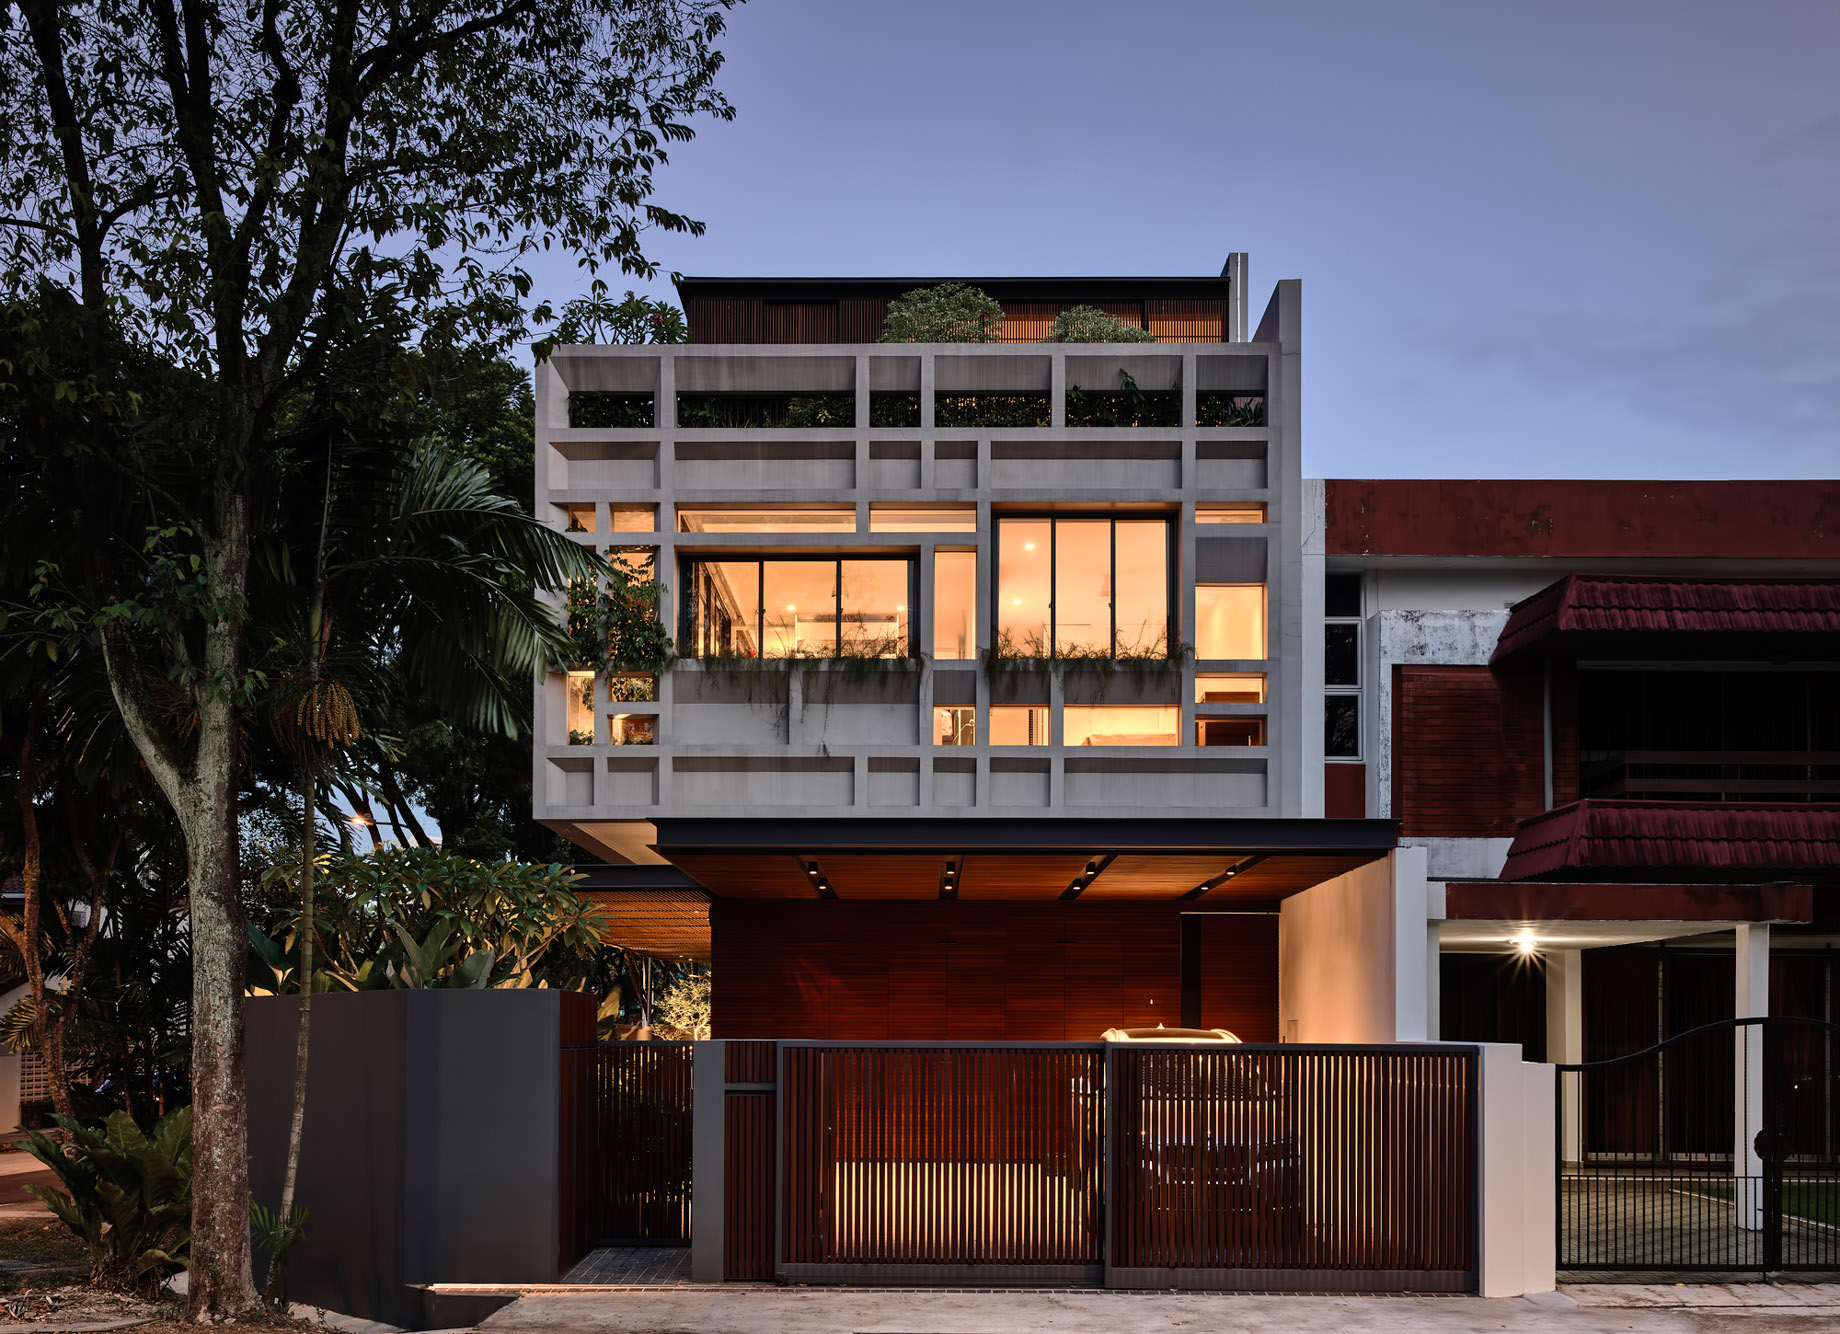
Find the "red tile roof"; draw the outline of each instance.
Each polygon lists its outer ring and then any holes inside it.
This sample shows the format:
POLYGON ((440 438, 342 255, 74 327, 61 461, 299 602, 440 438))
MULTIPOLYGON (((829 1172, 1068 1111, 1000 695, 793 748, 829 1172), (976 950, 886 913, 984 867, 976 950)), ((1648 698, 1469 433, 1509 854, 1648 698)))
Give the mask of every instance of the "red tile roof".
POLYGON ((1840 804, 1789 804, 1779 805, 1620 800, 1582 800, 1522 821, 1500 876, 1501 881, 1617 878, 1614 872, 1642 872, 1633 879, 1651 880, 1676 876, 1700 880, 1736 879, 1750 881, 1788 879, 1811 872, 1840 874, 1840 804))
POLYGON ((1785 634, 1840 633, 1840 580, 1792 579, 1711 579, 1686 576, 1615 576, 1572 574, 1515 605, 1491 659, 1497 661, 1552 636, 1601 632, 1785 634))

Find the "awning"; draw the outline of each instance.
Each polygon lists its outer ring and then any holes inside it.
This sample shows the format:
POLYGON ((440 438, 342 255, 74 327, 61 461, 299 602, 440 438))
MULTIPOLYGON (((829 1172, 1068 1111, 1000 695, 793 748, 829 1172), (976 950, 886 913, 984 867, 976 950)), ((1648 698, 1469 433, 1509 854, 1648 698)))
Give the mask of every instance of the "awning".
POLYGON ((1693 881, 1769 881, 1840 875, 1840 805, 1715 803, 1621 800, 1582 800, 1521 822, 1499 878, 1503 881, 1573 881, 1676 878, 1693 881))
POLYGON ((1708 579, 1691 577, 1619 576, 1572 574, 1515 605, 1497 643, 1491 662, 1533 649, 1579 655, 1594 653, 1625 657, 1636 651, 1653 650, 1676 656, 1685 651, 1753 659, 1805 655, 1834 647, 1811 639, 1816 636, 1840 637, 1840 580, 1790 579, 1708 579))
POLYGON ((936 820, 860 817, 828 820, 730 819, 670 819, 658 821, 656 850, 716 898, 885 900, 889 899, 1187 901, 1210 909, 1238 903, 1267 905, 1386 856, 1397 844, 1397 826, 1391 820, 1038 818, 1014 817, 936 820))

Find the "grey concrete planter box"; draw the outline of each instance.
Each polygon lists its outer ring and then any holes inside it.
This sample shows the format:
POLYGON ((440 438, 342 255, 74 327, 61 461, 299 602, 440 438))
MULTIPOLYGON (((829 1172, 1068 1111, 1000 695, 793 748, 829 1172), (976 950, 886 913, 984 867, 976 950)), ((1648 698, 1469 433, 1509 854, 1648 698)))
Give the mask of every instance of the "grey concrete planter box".
MULTIPOLYGON (((435 1313, 417 1286, 432 1283, 546 1283, 558 1279, 560 1236, 559 1071, 563 994, 552 990, 427 990, 329 994, 314 997, 307 1100, 297 1201, 311 1211, 305 1236, 290 1261, 290 1299, 410 1328, 425 1328, 435 1313)), ((256 997, 245 1002, 251 1185, 257 1200, 273 1209, 281 1193, 295 1058, 297 997, 256 997)))

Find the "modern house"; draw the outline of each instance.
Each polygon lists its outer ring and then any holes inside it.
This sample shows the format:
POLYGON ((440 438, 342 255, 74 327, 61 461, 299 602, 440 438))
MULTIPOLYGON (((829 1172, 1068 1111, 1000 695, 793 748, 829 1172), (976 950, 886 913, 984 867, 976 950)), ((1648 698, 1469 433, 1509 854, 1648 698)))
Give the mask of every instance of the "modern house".
MULTIPOLYGON (((1240 254, 1216 278, 964 279, 1002 304, 1001 342, 879 342, 890 301, 947 279, 679 279, 695 343, 557 349, 536 377, 538 507, 630 575, 655 581, 676 656, 550 673, 537 684, 534 814, 597 859, 586 882, 631 950, 714 961, 714 1037, 669 1079, 695 1084, 695 1151, 672 1159, 674 1200, 694 1159, 699 1276, 807 1281, 1103 1281, 1109 1285, 1537 1291, 1560 1266, 1833 1267, 1833 1236, 1815 1226, 1840 1146, 1834 946, 1840 847, 1840 483, 1309 482, 1300 475, 1301 288, 1281 281, 1255 321, 1240 254), (1100 1043, 1109 1030, 1228 1029, 1244 1054, 1100 1043), (1144 332, 1118 343, 1046 342, 1060 312, 1090 305, 1144 332)), ((665 1057, 608 1051, 569 1058, 600 1072, 665 1057)), ((633 1075, 599 1073, 583 1090, 631 1089, 633 1075)))
POLYGON ((1341 720, 1349 696, 1323 697, 1321 497, 1300 479, 1300 285, 1281 282, 1257 322, 1249 320, 1242 255, 1217 278, 969 280, 1004 304, 1001 343, 933 345, 876 342, 890 298, 941 280, 679 280, 696 341, 682 346, 563 347, 538 371, 538 503, 581 541, 660 579, 678 658, 659 674, 552 674, 538 690, 535 815, 611 866, 591 873, 634 947, 707 911, 718 1038, 1094 1040, 1109 1027, 1222 1027, 1252 1042, 1337 1037, 1352 1004, 1364 1036, 1427 1037, 1424 853, 1400 850, 1389 818, 1325 811, 1324 713, 1341 720), (1155 342, 1042 343, 1058 311, 1091 304, 1150 332, 1155 342), (1413 939, 1394 941, 1395 901, 1411 904, 1413 939))

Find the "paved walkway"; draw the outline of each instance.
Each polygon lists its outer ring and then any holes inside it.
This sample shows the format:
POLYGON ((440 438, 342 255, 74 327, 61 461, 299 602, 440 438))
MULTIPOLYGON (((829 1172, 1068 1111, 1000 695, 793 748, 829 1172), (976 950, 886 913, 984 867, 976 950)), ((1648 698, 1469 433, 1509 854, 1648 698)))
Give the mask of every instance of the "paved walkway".
POLYGON ((687 1285, 690 1280, 690 1247, 612 1247, 593 1250, 581 1259, 562 1279, 562 1283, 645 1287, 687 1285))
POLYGON ((1477 1334, 1484 1330, 1516 1334, 1711 1334, 1738 1328, 1746 1334, 1808 1334, 1840 1326, 1840 1286, 1755 1284, 1732 1289, 1634 1291, 1639 1285, 1600 1285, 1528 1299, 1488 1300, 1469 1298, 1290 1296, 1073 1291, 1019 1293, 705 1287, 613 1293, 599 1290, 524 1296, 480 1325, 483 1334, 886 1334, 1103 1334, 1188 1327, 1196 1331, 1271 1331, 1275 1334, 1477 1334))

